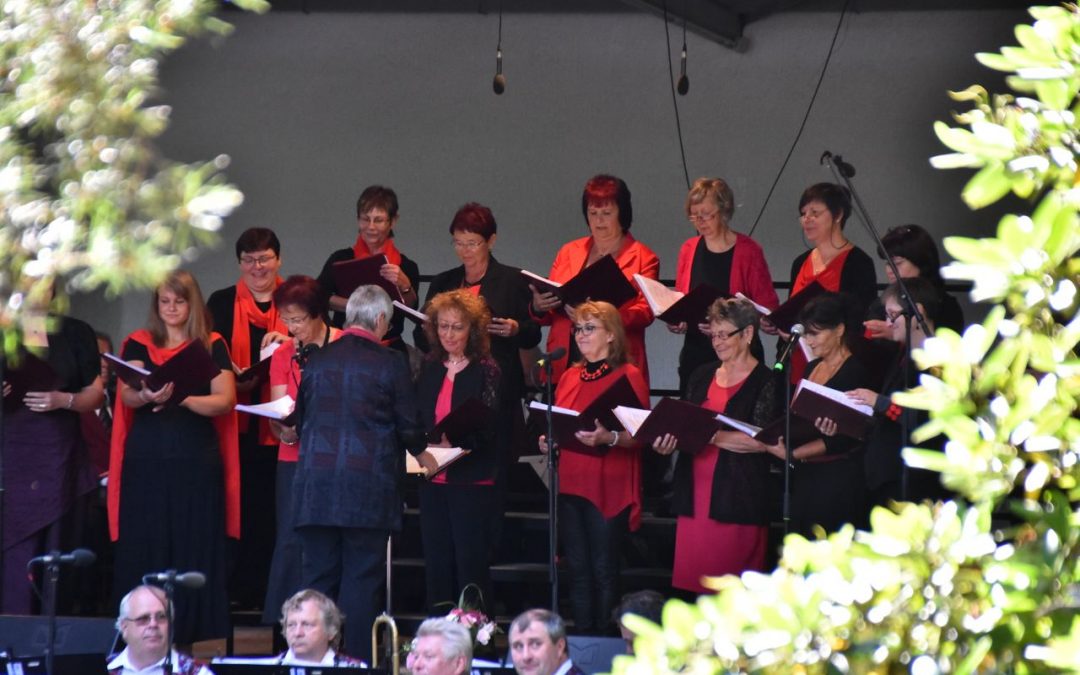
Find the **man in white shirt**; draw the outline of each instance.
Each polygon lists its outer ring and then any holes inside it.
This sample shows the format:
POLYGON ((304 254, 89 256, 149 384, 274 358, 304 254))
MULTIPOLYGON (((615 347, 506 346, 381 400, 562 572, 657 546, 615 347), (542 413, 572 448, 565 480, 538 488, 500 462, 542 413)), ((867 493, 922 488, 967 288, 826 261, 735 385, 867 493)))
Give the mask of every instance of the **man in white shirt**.
POLYGON ((511 623, 509 637, 512 661, 518 675, 584 675, 583 671, 576 667, 569 658, 565 624, 560 616, 546 609, 531 609, 517 616, 511 623))
POLYGON ((276 662, 286 665, 317 665, 343 667, 353 666, 362 667, 364 662, 336 652, 333 646, 339 644, 343 621, 341 612, 333 601, 321 592, 309 588, 295 594, 284 603, 282 608, 281 623, 284 635, 289 646, 288 651, 278 657, 276 662))
MULTIPOLYGON (((172 612, 168 606, 165 594, 160 588, 149 586, 138 586, 122 598, 116 626, 126 643, 126 648, 108 662, 108 669, 111 675, 163 675, 163 666, 168 645, 168 628, 172 612)), ((171 656, 173 675, 213 675, 202 663, 173 650, 171 656)))
POLYGON ((412 675, 463 675, 469 671, 472 660, 472 638, 469 630, 459 623, 443 618, 432 618, 424 621, 418 629, 407 659, 407 666, 412 675))

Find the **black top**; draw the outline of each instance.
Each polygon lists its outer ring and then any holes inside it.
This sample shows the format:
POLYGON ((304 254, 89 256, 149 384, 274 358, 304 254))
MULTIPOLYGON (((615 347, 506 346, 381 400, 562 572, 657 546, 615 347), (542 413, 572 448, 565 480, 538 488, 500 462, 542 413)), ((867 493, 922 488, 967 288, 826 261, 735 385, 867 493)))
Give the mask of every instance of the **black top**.
MULTIPOLYGON (((334 263, 348 261, 355 259, 352 247, 337 250, 330 255, 323 267, 317 279, 321 288, 328 299, 334 295, 344 296, 338 289, 332 271, 334 263)), ((405 344, 401 338, 404 328, 405 317, 402 313, 396 311, 391 318, 389 331, 383 338, 390 346, 401 351, 405 351, 405 344)), ((402 253, 400 267, 403 273, 408 277, 414 288, 419 282, 419 272, 418 265, 402 253)), ((330 323, 333 327, 342 328, 345 319, 344 312, 330 311, 330 323)))
POLYGON ((96 335, 91 327, 83 321, 65 316, 51 316, 49 320, 57 320, 58 330, 47 334, 48 346, 48 355, 46 359, 52 369, 59 377, 60 385, 57 390, 70 393, 77 393, 90 384, 100 375, 100 357, 97 347, 96 335))
MULTIPOLYGON (((774 500, 772 482, 769 478, 770 457, 765 453, 739 453, 720 449, 712 481, 709 517, 720 522, 760 525, 769 524, 774 500)), ((782 396, 777 375, 760 363, 747 377, 725 408, 724 415, 758 426, 765 426, 779 415, 782 396)), ((693 515, 693 455, 680 453, 675 468, 674 479, 673 512, 678 515, 693 515)), ((704 402, 720 362, 716 361, 699 367, 691 376, 685 400, 699 405, 704 402)))
MULTIPOLYGON (((207 306, 212 318, 212 329, 220 334, 228 346, 230 355, 233 356, 232 334, 234 323, 234 311, 236 296, 236 285, 214 291, 207 301, 207 306)), ((249 323, 249 344, 251 348, 251 363, 236 363, 241 367, 248 367, 258 362, 261 342, 267 333, 267 329, 249 323)), ((240 429, 240 434, 259 436, 259 418, 254 415, 249 415, 247 429, 240 429)), ((252 404, 262 403, 262 386, 251 389, 246 402, 252 404)), ((257 307, 263 311, 269 310, 272 305, 272 301, 256 302, 257 307)))
MULTIPOLYGON (((730 293, 730 279, 735 246, 721 253, 715 253, 708 250, 703 236, 695 249, 690 275, 689 286, 690 291, 704 283, 720 291, 722 297, 728 297, 730 293)), ((683 347, 679 356, 679 372, 682 380, 688 383, 688 378, 702 365, 714 361, 716 357, 710 338, 700 331, 697 324, 687 325, 683 347)))
MULTIPOLYGON (((840 278, 839 292, 844 292, 852 295, 857 304, 853 309, 852 317, 860 317, 864 316, 870 304, 877 296, 877 286, 876 269, 873 261, 862 249, 853 246, 844 262, 840 278)), ((799 255, 792 263, 790 279, 794 282, 807 257, 811 254, 812 249, 799 255)))
MULTIPOLYGON (((531 292, 518 268, 500 264, 491 256, 486 274, 481 281, 479 295, 485 300, 494 318, 513 318, 519 323, 518 335, 512 337, 490 336, 491 354, 497 363, 503 379, 502 392, 510 402, 522 398, 525 381, 519 354, 519 349, 529 349, 537 345, 541 338, 541 327, 530 315, 531 292)), ((431 280, 424 302, 424 307, 439 293, 464 287, 465 271, 463 265, 440 273, 431 280)), ((429 349, 429 345, 422 325, 417 325, 413 331, 414 344, 426 353, 429 349)))
MULTIPOLYGON (((451 401, 451 409, 457 408, 472 398, 478 398, 493 411, 484 424, 464 437, 447 439, 455 446, 471 450, 470 455, 456 462, 446 469, 445 474, 449 483, 468 483, 495 478, 497 470, 497 452, 496 431, 499 420, 500 380, 499 366, 492 358, 471 362, 455 376, 451 401)), ((435 406, 447 372, 444 364, 429 358, 423 365, 416 383, 416 389, 419 418, 426 431, 431 431, 435 425, 435 406)))
MULTIPOLYGON (((837 371, 824 385, 842 392, 869 386, 869 374, 859 359, 852 356, 847 358, 837 371)), ((838 434, 831 437, 818 434, 826 445, 826 455, 843 455, 861 449, 862 442, 856 439, 838 434)), ((815 368, 821 363, 821 359, 813 359, 807 366, 803 374, 803 379, 808 379, 815 368)))
MULTIPOLYGON (((943 288, 939 288, 941 303, 941 315, 936 327, 952 329, 958 333, 962 333, 965 327, 962 308, 956 298, 943 288)), ((878 296, 870 306, 867 312, 867 319, 883 320, 886 318, 884 305, 878 296)))

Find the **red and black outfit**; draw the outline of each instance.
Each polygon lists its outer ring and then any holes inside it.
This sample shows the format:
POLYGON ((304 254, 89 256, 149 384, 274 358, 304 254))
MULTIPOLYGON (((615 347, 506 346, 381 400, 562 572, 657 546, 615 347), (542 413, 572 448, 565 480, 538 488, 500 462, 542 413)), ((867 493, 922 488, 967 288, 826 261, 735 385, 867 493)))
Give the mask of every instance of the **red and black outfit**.
POLYGON ((425 563, 428 611, 437 611, 443 603, 455 604, 463 588, 472 583, 479 587, 489 607, 492 599, 489 569, 493 545, 493 522, 491 513, 498 505, 495 482, 500 462, 499 454, 505 450, 498 442, 500 387, 501 376, 499 366, 491 357, 471 361, 450 380, 443 362, 428 359, 415 382, 420 421, 428 432, 451 411, 472 399, 478 399, 491 408, 492 413, 485 422, 466 435, 448 439, 452 446, 471 450, 470 454, 454 463, 430 481, 423 481, 419 487, 420 521, 425 563))
MULTIPOLYGON (((618 308, 627 337, 627 350, 633 363, 639 368, 644 381, 648 384, 648 368, 644 332, 654 319, 652 312, 639 288, 636 298, 628 301, 618 308)), ((623 236, 623 244, 614 259, 622 272, 637 290, 633 275, 638 274, 651 279, 659 279, 659 260, 655 253, 627 232, 623 236)), ((563 347, 567 352, 567 357, 553 362, 553 379, 558 383, 576 348, 571 338, 572 323, 563 307, 536 317, 541 324, 550 326, 547 342, 548 353, 563 347)), ((548 278, 556 282, 563 283, 571 279, 584 269, 594 242, 590 236, 568 242, 559 251, 554 261, 548 278)), ((530 312, 534 311, 530 303, 530 312)))
MULTIPOLYGON (((761 247, 754 239, 739 233, 734 233, 736 240, 732 248, 718 254, 708 250, 704 236, 691 237, 681 246, 678 257, 675 284, 675 289, 684 294, 703 284, 708 284, 721 293, 721 297, 734 296, 737 292, 770 309, 775 309, 779 303, 769 268, 761 247)), ((701 365, 712 362, 715 357, 710 338, 702 333, 696 324, 688 325, 679 359, 680 390, 685 394, 689 378, 701 365)))
MULTIPOLYGON (((571 576, 570 595, 575 630, 580 633, 598 632, 608 624, 617 595, 620 553, 625 533, 639 529, 641 519, 641 448, 613 447, 605 453, 597 456, 569 451, 559 454, 559 478, 558 521, 563 550, 571 576)), ((639 369, 630 363, 611 369, 605 361, 572 366, 563 373, 557 386, 555 405, 581 411, 625 373, 637 396, 639 407, 649 408, 649 391, 647 382, 639 369)))
MULTIPOLYGON (((110 534, 116 543, 114 593, 117 598, 141 583, 142 575, 169 569, 202 571, 207 576, 206 587, 196 590, 176 588, 175 642, 182 644, 226 636, 229 626, 225 560, 226 537, 240 537, 240 484, 235 411, 210 419, 177 405, 170 405, 155 413, 151 404, 132 410, 117 396, 110 459, 108 498, 110 534)), ((125 361, 141 361, 151 373, 186 346, 187 342, 171 349, 156 346, 148 330, 138 330, 127 337, 120 353, 125 361)), ((222 371, 233 372, 228 350, 220 335, 211 333, 211 356, 222 371)), ((197 395, 210 394, 210 384, 197 395)))
MULTIPOLYGON (((770 458, 766 453, 739 453, 708 445, 695 456, 680 452, 675 469, 672 508, 678 517, 672 586, 698 593, 712 593, 701 584, 701 577, 741 573, 748 570, 764 571, 767 551, 768 529, 775 500, 775 491, 770 476, 770 458)), ((690 378, 686 399, 708 409, 760 427, 774 420, 779 414, 782 394, 778 392, 778 377, 760 362, 741 382, 728 387, 720 387, 714 378, 720 362, 701 366, 690 378)))

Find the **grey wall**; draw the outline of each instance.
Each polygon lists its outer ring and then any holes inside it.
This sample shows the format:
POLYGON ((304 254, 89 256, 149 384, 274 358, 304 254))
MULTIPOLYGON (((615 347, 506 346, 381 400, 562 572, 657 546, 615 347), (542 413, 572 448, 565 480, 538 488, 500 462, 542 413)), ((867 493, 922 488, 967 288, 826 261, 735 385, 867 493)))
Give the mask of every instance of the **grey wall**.
MULTIPOLYGON (((634 234, 662 257, 661 277, 672 278, 678 245, 694 232, 682 212, 685 190, 668 79, 663 20, 651 15, 630 10, 592 14, 507 14, 502 28, 508 91, 499 98, 491 92, 497 17, 470 13, 435 14, 276 12, 261 16, 229 12, 237 31, 222 43, 194 42, 163 64, 163 100, 173 106, 173 122, 161 145, 167 157, 200 161, 225 152, 234 160, 227 174, 246 194, 245 204, 224 227, 224 245, 191 265, 207 293, 236 281, 232 243, 242 230, 253 225, 275 228, 283 243, 284 273, 316 274, 331 250, 351 244, 355 236, 354 200, 365 185, 376 182, 394 186, 402 203, 397 243, 429 275, 457 264, 445 231, 456 208, 471 199, 491 206, 501 226, 495 254, 503 261, 545 273, 559 245, 586 232, 579 210, 581 186, 590 175, 604 170, 625 178, 634 194, 634 234)), ((977 82, 1001 89, 995 74, 977 65, 972 54, 1010 43, 1012 26, 1026 19, 1022 11, 875 11, 871 1, 845 17, 832 61, 803 136, 756 230, 776 279, 786 280, 791 259, 802 250, 795 208, 803 187, 832 177, 817 161, 825 148, 842 154, 859 168, 855 183, 880 228, 915 221, 942 235, 984 233, 997 219, 965 209, 958 196, 967 173, 932 171, 926 158, 941 151, 930 126, 954 109, 945 92, 977 82)), ((796 134, 821 69, 839 14, 827 10, 782 12, 749 25, 750 51, 739 54, 690 34, 690 95, 678 99, 690 176, 720 175, 732 183, 737 201, 735 229, 748 231, 796 134)), ((144 294, 108 301, 98 297, 75 298, 73 312, 120 337, 144 322, 148 299, 144 294)), ((659 325, 649 332, 654 386, 674 386, 675 343, 659 325)), ((849 236, 868 250, 868 236, 850 221, 849 236)), ((673 56, 676 60, 682 32, 672 26, 673 56)))

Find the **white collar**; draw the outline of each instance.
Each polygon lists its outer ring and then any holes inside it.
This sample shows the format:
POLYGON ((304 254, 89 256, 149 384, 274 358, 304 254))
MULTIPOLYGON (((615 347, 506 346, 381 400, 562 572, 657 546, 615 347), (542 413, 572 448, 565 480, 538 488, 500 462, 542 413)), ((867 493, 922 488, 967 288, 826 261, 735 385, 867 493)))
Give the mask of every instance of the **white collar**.
POLYGON ((333 666, 335 663, 336 653, 331 646, 327 651, 322 660, 318 662, 298 659, 291 648, 287 651, 281 659, 280 663, 284 665, 312 665, 333 666))
MULTIPOLYGON (((151 673, 162 668, 165 660, 164 657, 143 669, 138 669, 131 663, 129 655, 129 647, 125 647, 123 651, 108 664, 107 669, 112 670, 119 668, 133 673, 151 673)), ((172 663, 175 667, 179 661, 179 655, 174 649, 172 652, 172 663)))
POLYGON ((568 657, 552 675, 565 675, 573 666, 571 659, 568 657))

